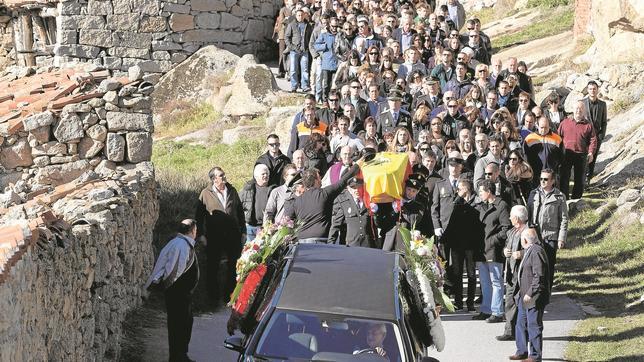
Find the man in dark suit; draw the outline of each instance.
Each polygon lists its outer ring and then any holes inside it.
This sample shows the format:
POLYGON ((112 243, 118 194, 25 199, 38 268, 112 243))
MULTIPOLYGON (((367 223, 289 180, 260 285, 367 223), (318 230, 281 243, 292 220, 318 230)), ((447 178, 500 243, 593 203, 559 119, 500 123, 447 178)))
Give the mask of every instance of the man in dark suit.
POLYGON ((454 206, 454 202, 457 195, 457 186, 463 167, 464 162, 460 153, 454 152, 448 160, 449 175, 444 179, 436 182, 433 193, 431 211, 433 225, 440 256, 445 260, 449 260, 449 251, 448 246, 449 242, 446 236, 448 229, 452 227, 459 227, 459 225, 452 225, 450 221, 454 206))
POLYGON ((440 92, 439 83, 437 79, 429 77, 424 77, 423 84, 421 94, 416 97, 415 98, 412 104, 412 110, 415 110, 421 102, 425 101, 430 108, 432 110, 439 106, 443 104, 442 95, 440 92))
POLYGON ((413 18, 409 17, 405 17, 400 27, 395 29, 392 34, 392 38, 396 40, 400 43, 402 54, 412 45, 412 36, 417 33, 415 29, 413 29, 413 18))
POLYGON ((329 243, 337 244, 341 244, 354 247, 376 247, 375 241, 376 239, 374 232, 376 229, 372 222, 369 211, 363 202, 363 180, 354 176, 349 182, 347 187, 336 199, 333 205, 332 224, 329 234, 329 243))
POLYGON ((450 260, 451 264, 448 270, 451 276, 455 301, 455 307, 458 311, 463 308, 463 267, 465 266, 467 277, 467 298, 466 302, 468 311, 475 311, 476 273, 476 261, 482 260, 480 254, 483 229, 479 219, 479 213, 475 206, 475 197, 471 180, 462 176, 458 182, 458 190, 450 222, 459 227, 448 228, 445 238, 449 240, 450 260))
POLYGON ((221 256, 225 253, 227 260, 227 274, 223 294, 225 302, 235 286, 236 274, 236 262, 241 254, 242 245, 246 238, 246 228, 243 207, 236 189, 226 181, 225 172, 219 167, 213 167, 208 174, 212 185, 201 191, 196 209, 197 234, 199 241, 206 244, 207 264, 207 279, 208 293, 211 299, 216 302, 219 296, 219 289, 217 279, 221 256))
POLYGON ((545 308, 549 301, 549 281, 548 277, 549 271, 548 259, 545 251, 541 245, 535 229, 527 229, 522 232, 521 239, 522 246, 525 250, 518 272, 517 283, 515 287, 515 299, 518 311, 516 329, 516 353, 508 358, 511 360, 541 361, 543 338, 543 316, 545 308), (531 345, 528 350, 528 341, 531 345))
MULTIPOLYGON (((598 98, 599 89, 598 84, 594 81, 590 81, 587 86, 588 96, 583 99, 586 111, 585 118, 590 121, 593 125, 597 139, 597 146, 595 155, 598 155, 602 142, 605 137, 607 126, 607 108, 606 103, 598 98)), ((593 175, 595 164, 597 157, 595 156, 588 165, 586 175, 588 184, 593 175)))
POLYGON ((408 129, 411 135, 413 131, 412 128, 411 116, 409 113, 402 109, 402 94, 396 90, 391 90, 388 96, 388 102, 389 108, 380 113, 377 122, 377 133, 382 136, 384 133, 392 131, 397 127, 404 127, 408 129))

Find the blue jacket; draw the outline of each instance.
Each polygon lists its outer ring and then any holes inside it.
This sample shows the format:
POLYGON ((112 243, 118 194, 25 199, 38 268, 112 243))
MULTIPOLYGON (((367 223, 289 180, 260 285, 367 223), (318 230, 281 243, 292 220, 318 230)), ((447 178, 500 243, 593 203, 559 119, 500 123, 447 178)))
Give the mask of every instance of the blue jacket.
POLYGON ((329 71, 336 71, 338 66, 338 59, 333 49, 335 41, 336 34, 332 34, 328 32, 322 32, 318 37, 315 42, 314 49, 321 53, 321 69, 329 71))

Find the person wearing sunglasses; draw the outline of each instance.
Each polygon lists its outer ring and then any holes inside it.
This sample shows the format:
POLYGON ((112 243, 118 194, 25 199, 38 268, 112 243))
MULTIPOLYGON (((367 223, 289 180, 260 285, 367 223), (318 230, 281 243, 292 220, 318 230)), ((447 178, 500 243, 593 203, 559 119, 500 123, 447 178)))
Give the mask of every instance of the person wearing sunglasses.
POLYGON ((321 73, 320 72, 321 80, 320 84, 321 88, 321 99, 324 103, 328 98, 329 92, 331 88, 332 79, 338 68, 338 58, 334 50, 334 46, 336 38, 338 26, 337 18, 333 17, 329 19, 328 27, 325 32, 320 33, 315 42, 314 48, 320 55, 321 61, 320 65, 321 73))
POLYGON ((514 204, 518 204, 526 206, 532 186, 532 180, 534 175, 531 167, 524 159, 522 151, 517 149, 510 151, 508 158, 508 163, 505 167, 505 177, 512 186, 514 197, 514 204))
POLYGON ((269 170, 269 179, 268 184, 271 186, 277 186, 281 185, 283 181, 282 178, 284 167, 292 161, 284 154, 280 151, 280 138, 275 134, 271 134, 267 136, 267 151, 257 159, 255 164, 263 164, 267 166, 269 170))

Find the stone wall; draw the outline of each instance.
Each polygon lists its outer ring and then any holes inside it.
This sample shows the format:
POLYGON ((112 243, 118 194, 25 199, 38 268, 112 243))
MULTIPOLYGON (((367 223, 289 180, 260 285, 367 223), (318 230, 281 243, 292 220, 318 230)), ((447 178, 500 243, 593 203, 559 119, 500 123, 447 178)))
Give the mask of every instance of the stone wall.
POLYGON ((11 15, 7 8, 0 6, 0 69, 3 69, 10 65, 14 64, 15 60, 13 52, 13 33, 11 23, 11 15))
MULTIPOLYGON (((141 303, 141 286, 151 271, 153 262, 152 231, 158 215, 158 203, 152 165, 148 161, 137 165, 127 166, 115 173, 108 187, 94 188, 87 193, 61 199, 52 206, 52 210, 72 225, 69 229, 56 233, 59 237, 31 245, 19 261, 14 265, 5 281, 0 284, 0 361, 103 361, 118 360, 121 326, 127 311, 141 303)), ((28 207, 13 211, 11 216, 0 222, 16 222, 31 212, 28 207)))
POLYGON ((153 266, 153 229, 158 216, 158 199, 153 166, 151 162, 153 127, 150 96, 154 85, 142 80, 142 70, 132 67, 129 78, 111 78, 106 70, 85 71, 69 69, 38 73, 0 84, 4 93, 8 89, 13 100, 4 102, 19 109, 4 112, 0 122, 0 279, 0 361, 89 361, 118 360, 121 326, 127 312, 141 304, 142 287, 153 266), (46 212, 60 219, 55 227, 32 228, 46 212), (16 228, 28 230, 11 239, 1 237, 16 228), (34 87, 43 91, 32 94, 34 87))
POLYGON ((578 36, 590 33, 589 24, 590 26, 590 19, 592 0, 575 0, 574 7, 575 16, 573 32, 574 36, 578 36))
POLYGON ((213 44, 237 54, 253 54, 261 58, 266 56, 274 47, 271 37, 275 17, 281 5, 272 0, 99 0, 60 1, 57 22, 57 45, 55 49, 55 64, 59 65, 71 61, 90 61, 104 66, 108 69, 126 71, 133 65, 138 65, 147 73, 165 73, 203 46, 213 44))

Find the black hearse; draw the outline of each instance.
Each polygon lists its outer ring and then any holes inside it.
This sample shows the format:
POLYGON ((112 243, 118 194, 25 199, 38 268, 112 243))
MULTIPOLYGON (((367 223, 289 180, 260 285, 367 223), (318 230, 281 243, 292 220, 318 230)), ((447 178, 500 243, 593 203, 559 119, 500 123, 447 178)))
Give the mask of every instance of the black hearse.
MULTIPOLYGON (((428 347, 433 344, 428 325, 424 324, 418 295, 406 280, 404 270, 404 258, 398 253, 366 248, 313 244, 294 244, 288 251, 277 269, 254 313, 254 324, 247 329, 244 337, 234 336, 225 340, 225 347, 240 352, 239 361, 423 361, 436 361, 426 355, 428 347)), ((443 339, 442 328, 439 333, 443 339)))

